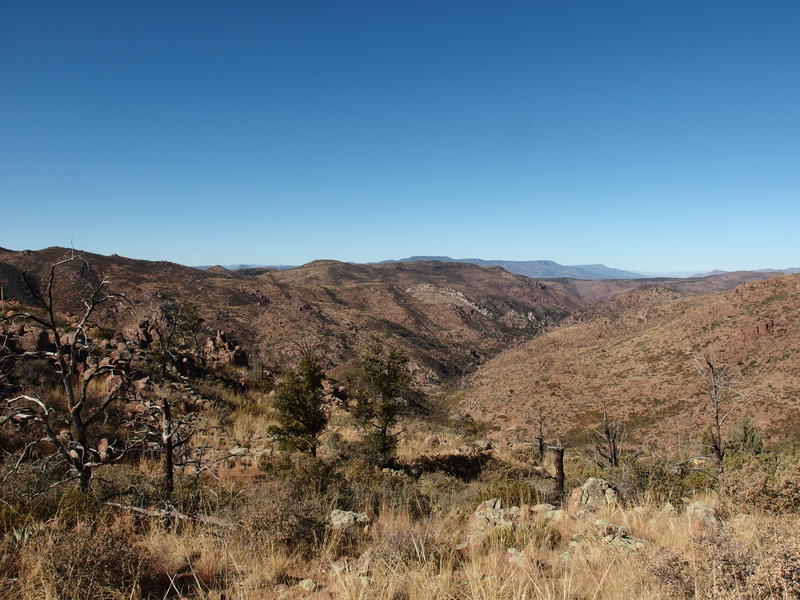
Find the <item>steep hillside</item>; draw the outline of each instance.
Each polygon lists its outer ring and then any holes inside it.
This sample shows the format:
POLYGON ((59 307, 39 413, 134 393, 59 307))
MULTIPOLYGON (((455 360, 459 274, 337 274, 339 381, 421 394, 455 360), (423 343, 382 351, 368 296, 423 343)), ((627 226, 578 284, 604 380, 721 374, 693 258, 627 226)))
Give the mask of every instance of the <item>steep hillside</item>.
MULTIPOLYGON (((510 345, 529 338, 585 305, 581 300, 558 283, 539 282, 511 274, 499 268, 484 269, 471 264, 430 262, 378 265, 357 265, 321 260, 286 272, 259 268, 232 272, 218 266, 204 271, 167 262, 140 261, 116 256, 84 255, 91 267, 89 272, 72 264, 59 280, 56 296, 63 299, 63 312, 78 312, 86 280, 109 277, 112 290, 124 294, 131 303, 107 315, 122 326, 134 326, 149 315, 153 308, 171 300, 194 302, 207 322, 222 327, 255 355, 270 365, 286 364, 286 357, 300 341, 313 344, 332 366, 353 357, 372 331, 382 332, 406 347, 419 367, 420 377, 434 382, 466 371, 510 345)), ((49 265, 70 252, 60 247, 34 252, 0 251, 0 284, 4 285, 6 299, 33 302, 21 278, 26 270, 34 281, 41 281, 49 265)))
POLYGON ((697 434, 703 419, 703 397, 692 357, 696 352, 709 352, 738 371, 737 389, 745 395, 737 402, 732 420, 748 414, 760 428, 775 433, 797 432, 800 423, 800 288, 800 275, 788 275, 741 285, 729 292, 692 298, 666 288, 653 287, 631 291, 591 307, 585 321, 561 326, 489 361, 468 379, 468 388, 459 392, 454 400, 477 419, 499 424, 504 435, 529 435, 541 408, 546 415, 551 436, 574 434, 596 424, 604 405, 614 417, 629 424, 629 435, 674 444, 697 434))

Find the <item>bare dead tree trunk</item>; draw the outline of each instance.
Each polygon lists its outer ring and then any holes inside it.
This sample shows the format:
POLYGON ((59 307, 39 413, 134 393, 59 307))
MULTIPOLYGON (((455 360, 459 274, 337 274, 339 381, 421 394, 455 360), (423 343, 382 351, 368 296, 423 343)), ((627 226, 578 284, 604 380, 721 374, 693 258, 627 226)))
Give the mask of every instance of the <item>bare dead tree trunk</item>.
POLYGON ((615 468, 619 466, 620 458, 620 448, 624 431, 620 424, 609 419, 608 413, 606 408, 604 408, 602 426, 600 430, 596 430, 593 434, 596 451, 603 461, 607 463, 610 467, 615 468))
POLYGON ((717 472, 721 474, 724 470, 725 444, 723 437, 723 426, 733 412, 733 407, 726 410, 725 403, 731 396, 742 396, 734 387, 735 381, 730 365, 716 363, 712 356, 708 355, 695 356, 695 366, 704 381, 704 390, 707 401, 707 407, 710 413, 709 440, 709 446, 714 458, 717 472))
POLYGON ((162 419, 162 439, 164 458, 163 462, 164 472, 164 494, 165 498, 169 499, 174 491, 174 435, 172 413, 169 399, 165 397, 162 401, 161 411, 162 419))
POLYGON ((549 447, 553 454, 553 458, 555 473, 555 481, 554 492, 559 502, 563 501, 565 483, 564 460, 564 456, 565 446, 559 441, 554 445, 549 447))
POLYGON ((540 464, 544 462, 545 454, 545 444, 544 429, 545 417, 543 413, 541 406, 539 409, 538 422, 538 433, 535 439, 537 441, 539 460, 540 464))

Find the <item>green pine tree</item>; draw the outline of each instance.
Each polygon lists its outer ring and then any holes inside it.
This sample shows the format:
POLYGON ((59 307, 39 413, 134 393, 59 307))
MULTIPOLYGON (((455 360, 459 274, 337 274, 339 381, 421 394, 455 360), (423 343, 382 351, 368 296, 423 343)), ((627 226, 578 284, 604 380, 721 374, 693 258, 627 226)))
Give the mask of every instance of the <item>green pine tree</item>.
POLYGON ((357 402, 353 410, 354 414, 368 431, 365 441, 370 449, 378 458, 381 464, 388 464, 394 456, 397 444, 397 434, 393 431, 400 417, 409 407, 412 393, 410 388, 411 378, 408 368, 408 358, 403 350, 396 348, 386 348, 379 336, 375 335, 370 338, 357 362, 354 396, 357 402))
POLYGON ((284 449, 298 450, 315 456, 320 443, 320 438, 327 425, 327 413, 325 408, 322 382, 324 374, 314 353, 304 347, 297 370, 288 369, 275 390, 274 404, 277 414, 278 425, 270 427, 270 433, 275 436, 284 449))

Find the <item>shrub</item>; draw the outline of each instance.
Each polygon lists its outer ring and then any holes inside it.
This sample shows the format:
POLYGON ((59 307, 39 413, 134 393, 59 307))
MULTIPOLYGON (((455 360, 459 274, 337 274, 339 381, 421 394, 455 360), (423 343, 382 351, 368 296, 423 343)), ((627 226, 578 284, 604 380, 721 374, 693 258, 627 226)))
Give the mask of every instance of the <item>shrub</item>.
POLYGON ((418 457, 409 464, 409 468, 413 471, 423 473, 441 472, 466 482, 476 479, 482 474, 485 468, 490 466, 496 461, 487 455, 477 454, 471 455, 457 454, 428 456, 418 457))
POLYGON ((500 498, 506 506, 519 506, 523 504, 535 505, 542 502, 543 493, 535 484, 527 480, 521 479, 512 479, 508 480, 502 480, 489 485, 482 494, 484 500, 491 498, 500 498))
POLYGON ((800 463, 795 456, 780 456, 768 453, 764 453, 756 456, 750 455, 741 456, 729 464, 727 470, 719 477, 719 491, 733 506, 744 505, 754 506, 768 512, 778 513, 797 510, 800 506, 800 463))
POLYGON ((652 576, 660 587, 666 592, 665 597, 690 598, 694 597, 695 591, 695 575, 689 562, 672 552, 664 548, 657 548, 654 554, 639 557, 644 564, 645 572, 652 576))
POLYGON ((272 487, 262 496, 248 502, 240 515, 239 521, 242 526, 242 534, 260 545, 275 545, 289 550, 307 553, 324 538, 327 512, 319 506, 314 506, 306 498, 297 498, 293 490, 280 487, 272 487))
POLYGON ((119 599, 135 597, 138 586, 140 568, 145 557, 132 541, 136 538, 127 522, 119 521, 106 522, 99 520, 94 522, 83 522, 72 527, 64 527, 56 521, 53 527, 39 534, 23 548, 20 558, 20 572, 26 575, 19 591, 23 599, 57 598, 61 600, 76 600, 119 599))
POLYGON ((560 533, 549 523, 545 521, 533 521, 519 524, 514 527, 497 527, 490 531, 484 540, 484 544, 491 547, 514 548, 520 550, 533 546, 538 549, 554 549, 562 539, 560 533))
POLYGON ((430 499, 431 512, 445 514, 452 511, 468 508, 469 500, 469 490, 466 483, 459 479, 441 472, 434 472, 421 476, 417 482, 418 491, 430 499))
POLYGON ((42 359, 33 359, 29 360, 22 360, 17 363, 12 371, 11 375, 18 383, 23 388, 37 387, 52 388, 60 385, 61 381, 53 365, 50 361, 42 359))
POLYGON ((353 461, 344 471, 347 482, 344 495, 340 499, 352 509, 376 513, 383 508, 388 508, 398 512, 405 512, 414 517, 420 517, 430 515, 432 506, 431 499, 420 490, 413 478, 388 472, 382 471, 367 463, 360 461, 353 461))
POLYGON ((625 465, 623 468, 606 471, 599 475, 612 483, 620 492, 625 499, 636 503, 640 503, 648 499, 659 503, 676 501, 683 497, 696 493, 713 489, 716 483, 714 477, 704 472, 685 469, 657 459, 653 459, 625 465))
POLYGON ((450 540, 443 539, 435 529, 421 524, 415 527, 407 527, 393 528, 387 531, 382 531, 370 547, 374 559, 381 560, 391 568, 397 566, 412 567, 419 567, 431 564, 438 566, 449 565, 454 558, 454 547, 450 540))
POLYGON ((800 599, 800 541, 794 538, 781 537, 770 541, 765 547, 764 553, 761 559, 755 567, 748 583, 749 588, 754 598, 800 599))

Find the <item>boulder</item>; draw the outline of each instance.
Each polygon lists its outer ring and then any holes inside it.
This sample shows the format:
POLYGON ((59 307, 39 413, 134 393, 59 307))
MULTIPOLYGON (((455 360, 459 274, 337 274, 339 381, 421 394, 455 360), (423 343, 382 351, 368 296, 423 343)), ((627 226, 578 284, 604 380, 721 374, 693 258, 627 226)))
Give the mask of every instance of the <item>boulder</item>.
POLYGON ((472 516, 469 527, 471 533, 480 533, 495 527, 510 527, 514 525, 514 516, 519 517, 519 508, 514 506, 517 510, 511 513, 503 507, 502 499, 497 498, 492 498, 481 503, 475 511, 472 516))
POLYGON ((628 553, 641 551, 647 546, 647 541, 628 536, 614 536, 613 538, 607 541, 619 551, 628 553))
POLYGON ((317 584, 311 579, 307 578, 300 581, 297 586, 304 591, 309 592, 314 592, 317 588, 317 584))
POLYGON ((604 479, 596 478, 589 478, 583 485, 578 487, 573 490, 567 502, 567 512, 572 515, 576 515, 596 512, 606 506, 613 506, 619 503, 619 499, 618 494, 611 484, 604 479))
POLYGON ((329 514, 329 525, 331 529, 340 530, 345 530, 357 525, 369 525, 371 519, 365 514, 352 511, 347 511, 335 509, 329 514))
POLYGON ((626 528, 615 523, 601 519, 595 521, 594 526, 603 537, 603 541, 618 550, 627 553, 640 551, 646 547, 646 541, 631 536, 626 528))
POLYGON ((699 533, 718 532, 722 527, 722 522, 714 509, 706 504, 698 501, 690 504, 686 507, 686 517, 688 520, 691 528, 694 533, 699 533))
POLYGON ((604 536, 628 536, 628 530, 622 526, 606 520, 598 519, 594 523, 594 527, 604 536))

